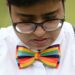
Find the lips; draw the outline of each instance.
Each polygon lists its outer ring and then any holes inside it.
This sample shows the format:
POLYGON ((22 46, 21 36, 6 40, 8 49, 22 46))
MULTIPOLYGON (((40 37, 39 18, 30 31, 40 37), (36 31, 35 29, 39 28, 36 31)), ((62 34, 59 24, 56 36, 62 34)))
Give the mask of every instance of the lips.
POLYGON ((45 38, 41 39, 34 39, 34 41, 43 41, 47 39, 48 38, 45 38))
POLYGON ((40 45, 48 42, 48 38, 45 38, 41 39, 34 39, 33 41, 35 44, 39 44, 40 45))

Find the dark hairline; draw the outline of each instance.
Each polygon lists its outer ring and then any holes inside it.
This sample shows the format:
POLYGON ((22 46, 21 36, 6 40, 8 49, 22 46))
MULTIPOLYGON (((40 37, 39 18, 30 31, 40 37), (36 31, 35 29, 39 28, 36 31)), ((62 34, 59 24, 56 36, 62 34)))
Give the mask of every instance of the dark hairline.
MULTIPOLYGON (((23 7, 23 6, 27 7, 41 3, 43 3, 48 1, 50 0, 37 0, 39 1, 35 0, 20 0, 22 1, 16 0, 7 0, 7 3, 10 7, 10 5, 14 5, 19 7, 23 7), (26 3, 26 1, 27 1, 27 2, 26 3)), ((60 0, 58 1, 62 1, 63 7, 64 5, 65 0, 60 0)), ((53 0, 53 1, 54 1, 55 0, 53 0)))

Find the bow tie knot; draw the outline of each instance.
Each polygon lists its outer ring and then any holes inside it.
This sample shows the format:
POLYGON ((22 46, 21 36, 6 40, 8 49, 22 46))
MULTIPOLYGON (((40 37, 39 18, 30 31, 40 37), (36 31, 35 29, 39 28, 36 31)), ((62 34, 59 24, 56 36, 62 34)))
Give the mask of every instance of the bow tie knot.
POLYGON ((40 52, 36 52, 34 58, 36 59, 34 60, 39 60, 40 56, 40 52))
POLYGON ((55 68, 58 67, 59 63, 60 55, 60 46, 58 45, 54 45, 52 46, 51 46, 48 48, 39 52, 34 52, 31 50, 30 50, 27 48, 23 46, 17 46, 16 57, 17 63, 19 67, 20 68, 24 68, 30 66, 32 64, 34 64, 32 63, 36 61, 34 60, 41 61, 44 65, 48 65, 47 66, 55 68))

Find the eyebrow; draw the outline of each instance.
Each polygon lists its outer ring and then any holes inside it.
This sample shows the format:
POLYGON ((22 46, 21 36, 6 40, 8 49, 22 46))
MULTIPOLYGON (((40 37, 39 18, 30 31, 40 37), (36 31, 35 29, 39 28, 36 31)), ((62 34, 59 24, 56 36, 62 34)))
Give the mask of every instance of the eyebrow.
POLYGON ((54 15, 57 11, 57 10, 53 11, 40 15, 43 16, 54 15))
POLYGON ((17 13, 17 15, 25 17, 34 17, 36 15, 29 14, 21 13, 17 13))
MULTIPOLYGON (((21 13, 16 13, 17 15, 25 17, 36 17, 36 15, 29 14, 21 13)), ((56 10, 46 13, 45 13, 41 15, 39 15, 43 17, 44 16, 53 15, 58 11, 56 10)))

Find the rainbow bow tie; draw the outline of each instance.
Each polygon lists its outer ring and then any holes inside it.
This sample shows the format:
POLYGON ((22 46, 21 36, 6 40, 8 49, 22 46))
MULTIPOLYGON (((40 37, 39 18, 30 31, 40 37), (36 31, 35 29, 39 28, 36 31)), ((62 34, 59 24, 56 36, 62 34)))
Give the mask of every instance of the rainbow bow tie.
POLYGON ((60 54, 60 46, 58 45, 52 45, 54 46, 50 46, 50 47, 46 49, 41 51, 42 52, 34 52, 23 46, 17 46, 17 48, 16 55, 17 53, 16 57, 17 63, 20 69, 23 68, 30 66, 32 64, 33 64, 34 61, 37 60, 41 61, 43 64, 49 66, 53 68, 57 68, 59 64, 60 54))

